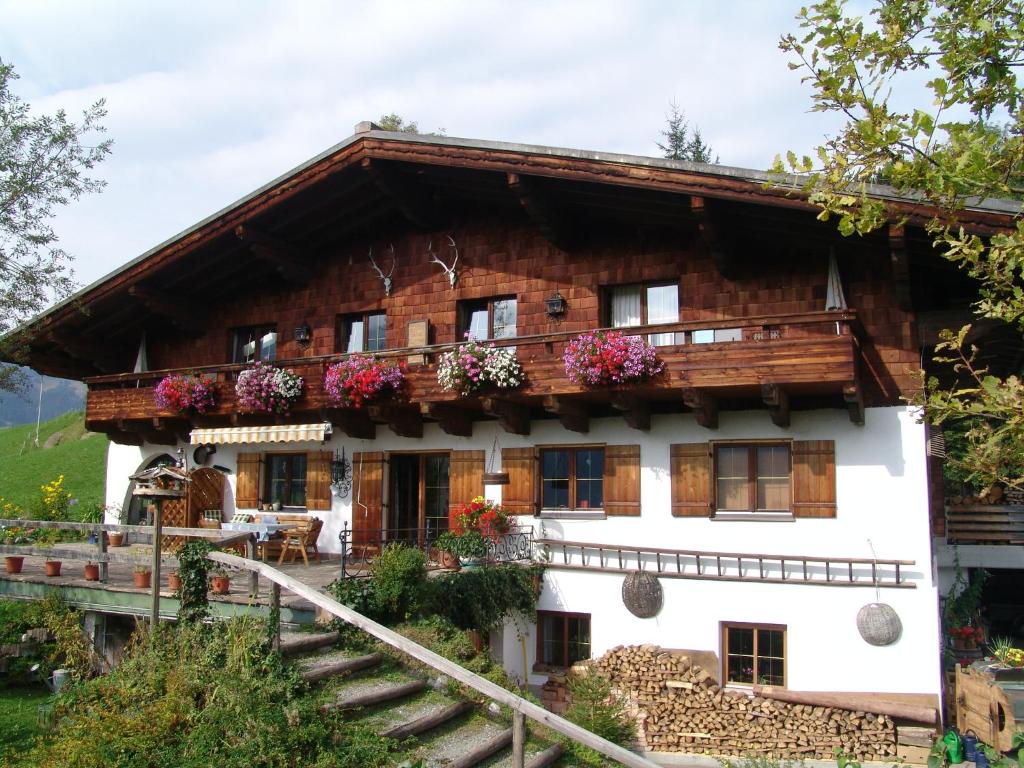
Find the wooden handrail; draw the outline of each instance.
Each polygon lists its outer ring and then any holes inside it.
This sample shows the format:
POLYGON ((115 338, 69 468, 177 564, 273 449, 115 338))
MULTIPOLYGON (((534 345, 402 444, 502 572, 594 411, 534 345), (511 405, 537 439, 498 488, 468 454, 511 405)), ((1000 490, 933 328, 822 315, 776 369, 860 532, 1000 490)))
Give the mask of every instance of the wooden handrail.
POLYGON ((260 561, 251 561, 221 552, 212 552, 207 556, 211 560, 232 567, 253 572, 307 600, 322 609, 434 669, 445 674, 519 713, 616 761, 632 768, 659 768, 656 764, 524 699, 345 606, 332 598, 260 561))
MULTIPOLYGON (((44 528, 79 531, 91 533, 108 532, 127 532, 153 535, 153 526, 120 524, 84 523, 65 521, 50 521, 15 519, 0 519, 0 528, 14 527, 21 528, 44 528)), ((222 542, 230 542, 250 534, 213 529, 161 526, 163 535, 182 536, 193 538, 213 539, 222 542)))
MULTIPOLYGON (((618 331, 634 335, 640 335, 734 328, 781 325, 805 325, 819 323, 844 323, 855 337, 862 334, 855 310, 843 310, 754 316, 735 318, 700 320, 633 326, 626 328, 599 328, 594 331, 618 331)), ((209 373, 240 371, 250 366, 243 363, 223 363, 208 365, 84 377, 83 381, 88 385, 157 379, 174 372, 209 373)), ((555 332, 557 333, 534 334, 502 339, 490 339, 485 342, 500 347, 566 342, 578 336, 580 332, 555 332)), ((374 355, 381 358, 432 355, 455 349, 464 341, 412 347, 405 347, 376 351, 374 355)), ((276 366, 304 366, 321 365, 349 358, 349 354, 329 354, 316 356, 275 360, 276 366)), ((687 347, 709 347, 713 344, 687 345, 687 347)), ((733 344, 744 342, 719 342, 733 344)))

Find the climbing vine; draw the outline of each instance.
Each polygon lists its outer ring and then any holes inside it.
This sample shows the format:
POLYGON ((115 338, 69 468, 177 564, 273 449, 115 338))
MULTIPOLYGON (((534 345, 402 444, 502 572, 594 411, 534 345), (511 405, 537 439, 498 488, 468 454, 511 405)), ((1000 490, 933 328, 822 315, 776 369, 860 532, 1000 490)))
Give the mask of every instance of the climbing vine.
POLYGON ((210 562, 206 557, 213 548, 209 542, 202 540, 185 543, 178 555, 181 582, 179 619, 184 622, 202 622, 208 615, 207 585, 210 562))

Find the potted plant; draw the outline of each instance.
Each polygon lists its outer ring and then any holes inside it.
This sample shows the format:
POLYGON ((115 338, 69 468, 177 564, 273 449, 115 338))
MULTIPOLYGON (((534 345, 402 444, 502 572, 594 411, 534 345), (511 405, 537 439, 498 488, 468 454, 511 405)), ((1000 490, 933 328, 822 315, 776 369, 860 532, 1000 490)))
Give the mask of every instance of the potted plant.
POLYGON ((85 563, 84 568, 84 577, 86 581, 99 581, 99 564, 90 561, 85 563))
POLYGON ((458 546, 456 533, 449 531, 444 531, 434 542, 434 548, 437 550, 439 563, 441 567, 447 570, 457 571, 461 568, 459 557, 457 553, 458 546))
POLYGON ((438 537, 435 546, 443 552, 447 552, 459 560, 460 566, 469 569, 478 566, 480 561, 487 556, 488 548, 487 541, 478 530, 471 529, 459 532, 449 531, 438 537))
POLYGON ((456 349, 441 355, 438 365, 437 374, 438 382, 443 389, 457 392, 464 397, 484 388, 491 387, 502 389, 511 389, 521 386, 525 380, 525 375, 513 349, 479 344, 467 335, 467 342, 456 349))
POLYGON ((583 386, 601 386, 634 383, 650 378, 664 370, 664 363, 658 359, 655 348, 639 336, 627 335, 617 331, 597 331, 582 334, 568 342, 563 355, 563 361, 567 377, 573 382, 583 386))
POLYGON ((60 577, 61 572, 62 561, 48 558, 45 562, 46 577, 60 577))
POLYGON ((135 588, 148 589, 151 585, 151 571, 150 567, 142 564, 136 564, 133 570, 133 580, 135 588))
POLYGON ((108 546, 113 547, 123 547, 126 534, 122 531, 107 531, 108 546))
POLYGON ((240 372, 236 381, 237 406, 240 410, 265 413, 288 414, 291 406, 302 395, 303 379, 292 371, 288 371, 257 361, 253 366, 240 372))
POLYGON ((162 410, 174 411, 180 414, 194 413, 205 414, 216 406, 216 386, 213 380, 190 375, 173 374, 163 377, 154 390, 155 405, 162 410))
POLYGON ((219 568, 211 571, 211 588, 213 593, 223 595, 229 593, 230 585, 229 576, 225 570, 219 568))
POLYGON ((24 557, 20 556, 9 555, 5 557, 5 569, 8 574, 16 574, 21 573, 23 565, 24 557))
POLYGON ((167 583, 168 589, 174 592, 180 592, 182 584, 180 574, 177 570, 168 571, 167 578, 167 583))
MULTIPOLYGON (((9 527, 0 530, 0 543, 12 545, 25 545, 32 544, 36 531, 31 529, 27 530, 17 527, 9 527)), ((21 573, 23 565, 24 557, 19 555, 7 555, 5 558, 5 571, 10 574, 14 574, 21 573)))
POLYGON ((360 408, 365 405, 399 393, 405 380, 404 363, 388 363, 374 356, 352 355, 347 359, 329 366, 325 372, 324 381, 324 389, 334 403, 343 407, 360 408))

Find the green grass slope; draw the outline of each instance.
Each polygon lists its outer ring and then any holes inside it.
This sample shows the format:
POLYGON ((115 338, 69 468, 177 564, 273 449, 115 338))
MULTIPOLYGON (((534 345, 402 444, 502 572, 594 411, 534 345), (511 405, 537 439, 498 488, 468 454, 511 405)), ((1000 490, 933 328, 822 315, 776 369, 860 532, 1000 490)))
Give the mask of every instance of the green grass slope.
POLYGON ((24 425, 0 429, 0 496, 27 510, 40 491, 40 486, 64 474, 67 491, 82 504, 102 503, 104 496, 106 458, 108 441, 105 435, 85 432, 83 412, 65 414, 42 424, 39 436, 39 448, 35 443, 35 425, 24 425))

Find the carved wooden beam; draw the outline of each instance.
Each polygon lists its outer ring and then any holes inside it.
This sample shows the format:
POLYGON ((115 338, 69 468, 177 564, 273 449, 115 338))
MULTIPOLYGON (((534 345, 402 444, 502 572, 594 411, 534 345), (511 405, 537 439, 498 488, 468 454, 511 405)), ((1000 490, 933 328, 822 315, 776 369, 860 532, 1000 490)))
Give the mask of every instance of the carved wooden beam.
POLYGON ((910 286, 910 277, 909 258, 906 245, 905 226, 897 224, 890 224, 888 232, 892 270, 893 283, 899 308, 906 311, 911 311, 912 305, 910 286))
POLYGON ((865 423, 865 409, 863 397, 863 391, 858 382, 852 382, 843 385, 843 395, 848 407, 851 422, 862 427, 865 423))
POLYGON ((168 298, 144 287, 136 285, 129 288, 128 293, 141 303, 151 312, 166 319, 183 331, 190 333, 201 333, 205 331, 206 319, 206 312, 198 307, 186 301, 168 298))
POLYGON ((268 263, 286 280, 299 285, 308 283, 312 278, 312 271, 302 258, 295 246, 281 239, 246 225, 240 225, 235 228, 235 235, 249 247, 250 251, 259 259, 268 263))
POLYGON ((521 404, 492 397, 486 397, 481 400, 482 409, 487 415, 497 418, 500 424, 505 431, 513 434, 530 435, 531 425, 528 408, 521 404))
POLYGON ((693 388, 689 388, 682 391, 683 403, 693 411, 697 422, 700 426, 710 429, 718 429, 718 407, 717 398, 705 391, 693 388))
POLYGON ((125 432, 115 429, 110 430, 102 430, 109 440, 121 445, 141 446, 146 442, 140 434, 132 432, 125 432))
POLYGON ((613 407, 621 412, 628 426, 635 429, 645 431, 650 430, 650 409, 648 403, 642 400, 635 394, 628 392, 611 392, 610 397, 610 402, 613 407))
POLYGON ((516 197, 529 218, 538 228, 543 236, 553 245, 563 251, 568 251, 573 248, 578 238, 566 216, 560 212, 558 205, 535 179, 510 172, 507 176, 507 183, 510 190, 516 197))
POLYGON ((736 247, 734 239, 728 229, 717 225, 710 205, 703 197, 693 196, 690 200, 691 210, 697 223, 698 242, 702 250, 710 255, 717 269, 723 278, 732 280, 737 276, 738 270, 736 247))
POLYGON ((412 180, 400 177, 388 163, 365 157, 361 162, 361 166, 377 188, 391 200, 405 218, 419 228, 429 230, 437 228, 439 224, 436 205, 412 180))
POLYGON ((543 406, 546 411, 557 416, 563 427, 568 430, 583 433, 589 433, 589 412, 585 405, 577 401, 571 400, 565 397, 553 396, 546 396, 543 402, 543 406))
POLYGON ((778 385, 769 383, 761 386, 762 399, 768 408, 772 422, 779 427, 786 428, 790 426, 790 406, 788 393, 778 385))
POLYGON ((378 405, 367 406, 368 417, 374 422, 387 424, 394 434, 401 437, 416 438, 423 438, 423 419, 418 409, 410 406, 378 405))
POLYGON ((360 410, 346 409, 324 409, 319 410, 321 420, 329 422, 341 429, 345 434, 354 439, 376 439, 376 426, 366 413, 360 410))
POLYGON ((464 437, 472 437, 473 431, 473 422, 468 411, 464 408, 445 403, 420 403, 420 410, 423 416, 432 420, 437 421, 440 427, 446 434, 464 437))

